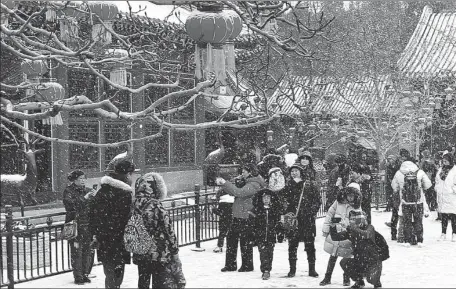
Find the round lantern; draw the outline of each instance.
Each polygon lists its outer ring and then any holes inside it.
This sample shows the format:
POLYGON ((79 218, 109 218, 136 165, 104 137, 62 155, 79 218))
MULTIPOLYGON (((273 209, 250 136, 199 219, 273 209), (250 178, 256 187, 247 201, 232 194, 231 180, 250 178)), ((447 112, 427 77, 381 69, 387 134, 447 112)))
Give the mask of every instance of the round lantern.
MULTIPOLYGON (((37 86, 37 92, 40 94, 43 99, 44 97, 43 101, 50 102, 55 102, 55 101, 63 99, 65 96, 65 91, 63 87, 58 83, 54 82, 48 82, 44 83, 41 83, 41 84, 37 86)), ((62 125, 63 123, 60 113, 55 116, 47 119, 43 119, 43 124, 56 125, 62 125)), ((43 110, 46 111, 47 109, 43 110)))
MULTIPOLYGON (((215 72, 217 79, 224 83, 226 78, 225 55, 225 51, 222 45, 227 42, 232 42, 240 33, 242 29, 242 21, 238 14, 233 11, 224 11, 221 4, 208 2, 201 5, 197 10, 190 13, 186 20, 185 27, 187 34, 196 42, 195 59, 196 64, 195 75, 199 80, 209 72, 215 72)), ((234 44, 227 47, 229 69, 234 70, 234 44)))
POLYGON ((88 2, 87 4, 92 14, 96 15, 100 19, 94 18, 97 22, 93 24, 92 31, 92 39, 95 41, 99 41, 105 44, 110 44, 112 41, 112 37, 111 33, 107 30, 105 28, 99 21, 102 21, 106 27, 112 29, 112 22, 115 18, 119 12, 117 5, 112 3, 106 2, 88 2))
POLYGON ((61 10, 61 14, 59 20, 60 39, 66 42, 76 42, 78 39, 79 29, 78 20, 84 16, 84 13, 76 9, 81 9, 81 7, 77 4, 70 2, 66 7, 61 10))
POLYGON ((444 91, 446 95, 446 99, 447 101, 451 101, 453 97, 454 90, 450 87, 446 87, 448 88, 444 89, 444 91))
POLYGON ((33 60, 25 59, 21 64, 21 71, 27 75, 27 79, 35 79, 40 77, 40 76, 48 71, 48 69, 44 61, 40 60, 33 60))
POLYGON ((268 130, 267 133, 267 141, 272 141, 273 139, 273 131, 272 130, 268 130))
POLYGON ((105 54, 106 58, 123 59, 118 61, 115 60, 106 64, 107 68, 110 69, 110 79, 113 83, 124 86, 128 85, 127 73, 127 69, 131 69, 132 61, 124 58, 128 57, 128 51, 123 49, 107 49, 105 54))
MULTIPOLYGON (((5 11, 4 13, 2 9, 1 11, 0 16, 0 25, 3 25, 8 26, 9 22, 8 20, 9 18, 9 14, 5 11)), ((9 9, 13 9, 15 6, 15 1, 11 0, 2 0, 2 4, 6 6, 9 9)))

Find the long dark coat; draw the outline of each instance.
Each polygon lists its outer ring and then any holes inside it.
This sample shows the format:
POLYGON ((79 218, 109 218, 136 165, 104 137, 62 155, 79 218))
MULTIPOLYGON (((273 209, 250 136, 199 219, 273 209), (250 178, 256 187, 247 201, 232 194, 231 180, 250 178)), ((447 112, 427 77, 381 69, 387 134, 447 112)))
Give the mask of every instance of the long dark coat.
MULTIPOLYGON (((316 217, 321 205, 321 198, 318 189, 313 182, 307 183, 306 182, 299 212, 297 217, 298 221, 298 231, 294 233, 299 235, 299 242, 309 242, 313 241, 316 234, 316 225, 315 223, 316 217)), ((289 212, 296 213, 304 182, 302 181, 297 183, 292 179, 287 184, 285 188, 285 193, 287 205, 287 213, 289 212)))
POLYGON ((79 235, 73 240, 76 242, 83 242, 83 240, 87 240, 89 243, 92 237, 88 234, 83 236, 80 232, 88 232, 87 229, 83 230, 81 226, 85 226, 85 229, 89 224, 89 217, 91 205, 91 199, 85 199, 84 197, 91 189, 84 187, 79 187, 72 183, 66 187, 63 193, 63 202, 66 212, 65 223, 75 220, 78 225, 78 229, 79 235))
POLYGON ((254 195, 252 203, 253 203, 253 207, 252 212, 255 216, 251 216, 252 222, 254 225, 254 235, 257 243, 269 242, 267 243, 275 243, 277 233, 279 228, 280 217, 284 212, 285 199, 282 196, 282 192, 274 192, 268 189, 263 189, 254 195), (271 201, 269 210, 264 208, 263 197, 264 194, 269 194, 271 197, 271 201))
POLYGON ((131 260, 130 253, 125 250, 123 239, 125 227, 128 222, 130 210, 132 202, 132 190, 130 186, 123 182, 108 176, 104 176, 101 180, 101 188, 97 193, 93 200, 93 204, 90 217, 90 226, 92 234, 97 236, 99 243, 99 247, 97 252, 98 260, 102 262, 111 262, 117 264, 129 264, 131 260))

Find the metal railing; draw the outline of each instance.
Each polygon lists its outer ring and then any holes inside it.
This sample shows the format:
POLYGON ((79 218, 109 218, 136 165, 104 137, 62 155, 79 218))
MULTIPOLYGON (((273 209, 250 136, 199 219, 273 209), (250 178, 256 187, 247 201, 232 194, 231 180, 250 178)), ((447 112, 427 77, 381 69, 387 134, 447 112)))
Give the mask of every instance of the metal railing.
MULTIPOLYGON (((64 221, 65 211, 26 217, 13 218, 12 207, 7 205, 6 210, 5 231, 1 233, 2 256, 0 266, 2 272, 0 276, 0 287, 14 288, 14 284, 42 278, 71 271, 70 247, 67 241, 61 238, 64 221), (22 224, 24 229, 13 228, 15 224, 22 224)), ((207 187, 201 193, 199 185, 195 185, 195 190, 193 195, 169 199, 162 201, 167 209, 179 242, 179 246, 184 246, 195 244, 196 248, 200 248, 202 242, 218 238, 218 216, 213 213, 215 192, 208 192, 207 187)), ((324 182, 321 191, 323 203, 317 215, 318 219, 325 216, 326 185, 324 182)), ((380 202, 384 200, 384 191, 380 183, 379 190, 375 192, 375 202, 373 206, 379 207, 380 202)))

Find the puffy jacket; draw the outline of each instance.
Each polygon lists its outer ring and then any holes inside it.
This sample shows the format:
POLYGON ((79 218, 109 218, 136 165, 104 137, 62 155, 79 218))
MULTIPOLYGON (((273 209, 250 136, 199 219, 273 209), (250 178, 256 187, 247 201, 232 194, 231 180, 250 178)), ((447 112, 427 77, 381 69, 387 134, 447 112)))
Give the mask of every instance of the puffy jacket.
POLYGON ((229 194, 235 197, 233 205, 233 217, 236 218, 249 219, 249 211, 251 211, 253 207, 252 202, 252 198, 258 191, 266 186, 264 179, 260 176, 247 178, 244 186, 240 188, 236 187, 234 183, 227 181, 222 185, 222 189, 229 194))
POLYGON ((431 181, 423 170, 420 170, 416 164, 410 161, 406 161, 401 164, 400 170, 395 174, 391 184, 394 192, 393 198, 394 206, 400 209, 400 204, 409 204, 402 199, 402 190, 404 186, 404 178, 406 174, 415 173, 417 174, 418 185, 421 191, 421 199, 416 203, 423 203, 426 212, 430 211, 425 200, 424 190, 426 190, 432 187, 431 181))
POLYGON ((349 212, 354 209, 350 204, 346 203, 342 203, 335 201, 332 206, 328 209, 323 226, 322 230, 324 236, 326 236, 324 247, 325 252, 326 252, 333 256, 350 256, 352 253, 352 245, 350 240, 336 241, 329 237, 331 219, 334 217, 340 217, 341 221, 336 225, 337 231, 345 231, 349 224, 349 212))
POLYGON ((79 187, 72 183, 66 187, 63 193, 63 202, 66 212, 65 223, 75 220, 78 222, 78 225, 89 225, 89 215, 91 202, 90 199, 85 199, 84 197, 87 193, 91 191, 88 187, 79 187))
POLYGON ((276 237, 277 232, 279 227, 280 217, 284 212, 284 208, 285 202, 283 199, 282 192, 274 192, 268 189, 262 189, 252 198, 253 206, 252 212, 254 216, 252 216, 254 227, 255 232, 254 233, 256 239, 258 243, 267 242, 271 243, 275 243, 276 237), (264 208, 263 199, 263 195, 267 194, 271 196, 270 208, 268 210, 264 208))
POLYGON ((150 172, 137 179, 135 186, 135 199, 132 207, 141 213, 146 229, 155 241, 157 247, 156 251, 146 255, 133 254, 133 262, 137 264, 144 261, 157 261, 163 264, 169 263, 172 255, 177 255, 179 250, 177 238, 167 210, 162 205, 161 200, 165 199, 167 195, 167 189, 162 176, 154 172, 150 172))
POLYGON ((125 227, 128 222, 132 200, 132 187, 121 181, 105 175, 101 180, 101 188, 94 197, 90 218, 90 225, 92 234, 97 236, 99 243, 99 248, 97 251, 98 260, 102 262, 112 262, 117 264, 122 263, 130 263, 131 259, 130 253, 125 250, 123 238, 125 227))
POLYGON ((456 214, 456 166, 453 167, 448 173, 447 177, 443 181, 440 176, 442 168, 439 169, 436 175, 436 180, 435 189, 437 196, 438 212, 445 213, 456 214))

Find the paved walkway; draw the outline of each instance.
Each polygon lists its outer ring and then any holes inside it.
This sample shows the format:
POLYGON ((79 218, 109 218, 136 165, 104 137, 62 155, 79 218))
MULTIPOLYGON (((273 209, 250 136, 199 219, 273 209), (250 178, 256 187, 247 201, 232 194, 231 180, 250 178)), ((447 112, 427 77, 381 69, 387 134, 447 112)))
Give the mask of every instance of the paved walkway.
MULTIPOLYGON (((323 249, 324 239, 320 233, 323 220, 319 219, 317 223, 317 229, 318 235, 316 239, 317 260, 316 269, 320 276, 319 278, 312 278, 307 276, 308 267, 302 242, 298 251, 298 269, 296 278, 283 278, 288 271, 288 262, 287 243, 277 244, 275 249, 273 267, 271 279, 267 281, 261 280, 261 273, 259 269, 259 259, 258 250, 254 248, 254 257, 255 271, 246 273, 231 272, 225 273, 219 272, 224 264, 225 254, 216 254, 211 251, 216 245, 215 241, 202 243, 202 247, 207 250, 203 252, 196 252, 191 250, 194 246, 181 247, 180 252, 184 273, 187 279, 187 288, 270 288, 274 287, 283 288, 289 287, 312 288, 322 288, 318 284, 323 277, 329 256, 323 249)), ((389 242, 391 258, 383 264, 382 282, 384 288, 456 288, 456 279, 453 274, 456 257, 456 242, 436 242, 440 234, 440 222, 435 221, 436 213, 424 220, 424 228, 425 248, 405 248, 390 240, 389 228, 385 227, 384 222, 389 220, 391 213, 373 211, 373 225, 389 242)), ((104 276, 101 266, 96 266, 92 272, 98 276, 93 279, 91 284, 81 285, 73 284, 72 272, 16 285, 17 288, 104 288, 104 276)), ((127 264, 125 276, 122 288, 137 288, 137 266, 127 264)), ((342 271, 338 264, 333 273, 332 284, 324 288, 342 288, 342 271)), ((365 288, 373 288, 368 283, 365 288)), ((452 228, 448 228, 450 233, 452 228)))

